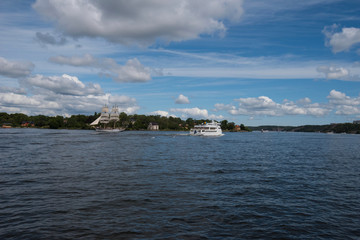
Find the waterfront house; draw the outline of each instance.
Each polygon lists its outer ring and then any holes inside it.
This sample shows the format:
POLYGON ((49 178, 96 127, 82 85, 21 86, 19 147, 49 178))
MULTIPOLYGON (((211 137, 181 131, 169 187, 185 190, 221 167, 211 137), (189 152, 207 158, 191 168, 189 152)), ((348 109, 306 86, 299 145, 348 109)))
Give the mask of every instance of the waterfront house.
POLYGON ((152 122, 150 122, 147 129, 153 131, 158 131, 159 130, 159 126, 158 123, 152 122))
POLYGON ((35 127, 34 122, 23 121, 21 124, 21 127, 34 127, 34 125, 35 127))
POLYGON ((3 123, 2 126, 2 128, 11 128, 12 126, 12 124, 10 123, 3 123))

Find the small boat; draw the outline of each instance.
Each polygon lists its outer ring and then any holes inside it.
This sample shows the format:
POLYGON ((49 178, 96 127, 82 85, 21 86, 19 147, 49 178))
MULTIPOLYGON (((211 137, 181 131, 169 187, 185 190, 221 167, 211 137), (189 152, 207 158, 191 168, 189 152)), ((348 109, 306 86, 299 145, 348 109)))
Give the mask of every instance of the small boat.
POLYGON ((202 124, 196 125, 190 131, 190 135, 195 136, 223 136, 222 130, 219 123, 213 121, 210 123, 206 123, 206 122, 202 124))
POLYGON ((110 133, 114 133, 123 131, 126 129, 118 127, 117 124, 119 121, 119 112, 118 107, 114 106, 113 107, 110 113, 109 114, 109 109, 105 104, 102 110, 101 115, 95 121, 90 124, 90 126, 94 126, 96 131, 99 132, 110 133))

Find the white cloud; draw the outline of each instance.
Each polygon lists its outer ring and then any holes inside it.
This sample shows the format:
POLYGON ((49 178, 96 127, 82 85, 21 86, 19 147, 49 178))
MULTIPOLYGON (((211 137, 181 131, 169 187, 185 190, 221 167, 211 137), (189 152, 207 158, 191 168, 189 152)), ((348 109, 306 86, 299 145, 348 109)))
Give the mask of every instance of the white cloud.
POLYGON ((91 54, 86 54, 83 56, 75 56, 69 57, 61 56, 51 57, 50 60, 51 62, 63 65, 68 65, 78 67, 91 67, 99 69, 100 73, 111 78, 115 81, 120 82, 146 82, 151 80, 151 69, 147 67, 143 66, 137 58, 131 59, 128 60, 125 65, 120 65, 112 59, 108 58, 94 58, 91 54))
POLYGON ((352 103, 351 98, 347 96, 346 95, 346 94, 335 90, 331 90, 330 94, 326 97, 329 99, 330 103, 337 105, 350 104, 352 103))
POLYGON ((132 115, 141 108, 137 104, 136 99, 127 96, 119 95, 104 94, 101 88, 98 84, 83 84, 77 77, 65 75, 47 77, 40 75, 30 77, 21 81, 24 88, 9 88, 4 87, 0 88, 0 110, 8 112, 20 112, 32 115, 40 114, 51 115, 62 115, 67 116, 73 114, 87 114, 100 110, 102 104, 107 103, 118 105, 121 112, 122 111, 132 115))
POLYGON ((150 69, 144 66, 135 58, 127 61, 125 66, 114 65, 110 70, 112 72, 110 75, 115 81, 120 82, 146 82, 150 80, 151 80, 150 71, 151 73, 150 69), (115 75, 112 74, 115 73, 115 75))
POLYGON ((311 103, 311 99, 307 97, 300 99, 296 102, 301 105, 310 104, 311 103))
POLYGON ((177 116, 173 114, 169 114, 169 112, 160 110, 155 111, 148 114, 150 115, 154 115, 156 116, 158 115, 162 117, 172 117, 176 118, 177 116))
POLYGON ((21 107, 32 106, 40 106, 41 102, 34 98, 30 97, 20 94, 10 92, 8 93, 0 93, 0 101, 2 106, 17 106, 21 107))
MULTIPOLYGON (((24 109, 23 111, 21 108, 13 107, 9 107, 0 105, 0 112, 13 113, 19 113, 21 112, 25 114, 29 114, 29 112, 24 109)), ((1 93, 0 95, 1 97, 1 93)))
POLYGON ((341 91, 332 90, 328 96, 327 97, 329 101, 330 104, 333 105, 336 110, 335 114, 342 115, 346 115, 359 114, 360 112, 360 97, 351 98, 344 93, 340 92, 341 91))
POLYGON ((217 103, 216 105, 215 103, 215 107, 214 111, 226 111, 235 110, 236 108, 230 104, 225 104, 217 103))
POLYGON ((318 117, 327 115, 334 111, 338 115, 356 115, 360 114, 360 97, 350 97, 340 91, 332 90, 327 97, 329 102, 326 104, 314 103, 307 97, 299 100, 295 102, 284 99, 283 103, 277 103, 268 97, 262 96, 255 98, 244 98, 234 99, 239 105, 223 104, 221 103, 215 104, 215 111, 226 111, 232 115, 243 115, 252 117, 257 116, 274 116, 297 115, 306 115, 318 117))
POLYGON ((113 104, 118 106, 120 112, 124 112, 128 114, 133 114, 137 112, 140 108, 137 104, 137 102, 135 98, 127 97, 129 96, 119 95, 110 95, 109 98, 109 103, 113 104))
POLYGON ((33 115, 41 114, 48 115, 57 115, 72 114, 87 113, 95 111, 100 107, 99 105, 105 101, 99 96, 93 98, 86 96, 77 96, 56 94, 54 93, 50 96, 46 94, 37 94, 29 96, 22 95, 13 93, 0 93, 0 109, 12 108, 15 112, 19 112, 28 114, 33 115))
POLYGON ((154 116, 158 115, 164 117, 168 117, 169 116, 169 112, 160 110, 152 112, 151 111, 150 115, 156 115, 154 116))
POLYGON ((256 109, 267 109, 272 108, 276 106, 276 103, 271 99, 265 96, 261 96, 257 98, 240 98, 235 100, 239 102, 239 105, 246 106, 244 107, 249 107, 249 106, 256 109))
POLYGON ((221 115, 217 115, 219 116, 213 114, 209 114, 207 110, 205 109, 200 109, 196 107, 194 108, 172 108, 171 107, 170 112, 180 113, 183 115, 180 117, 185 118, 187 118, 192 117, 190 118, 205 119, 221 119, 225 118, 221 115))
POLYGON ((360 81, 360 77, 357 75, 352 75, 348 69, 342 67, 328 66, 319 66, 317 69, 317 71, 324 74, 326 79, 332 79, 348 81, 360 81))
POLYGON ((88 83, 87 85, 81 82, 77 77, 64 74, 61 76, 49 76, 49 77, 37 74, 39 75, 32 76, 25 79, 21 80, 21 83, 26 86, 39 88, 49 90, 55 93, 60 94, 67 95, 82 96, 91 94, 94 95, 99 95, 104 94, 99 84, 88 83))
POLYGON ((344 105, 345 106, 338 107, 335 113, 338 115, 349 115, 360 114, 360 107, 344 105))
POLYGON ((123 0, 115 1, 102 1, 90 0, 86 1, 76 0, 66 0, 62 1, 50 0, 38 0, 33 4, 33 8, 39 13, 48 19, 55 22, 58 28, 63 31, 66 35, 76 38, 81 37, 92 37, 90 38, 102 37, 112 42, 116 42, 128 44, 136 43, 142 45, 149 45, 160 39, 166 41, 180 41, 197 38, 202 34, 224 33, 226 29, 223 20, 238 22, 243 13, 242 6, 242 0, 220 0, 216 1, 200 0, 195 1, 187 0, 174 0, 160 1, 156 0, 140 1, 127 1, 123 0))
POLYGON ((345 106, 360 106, 360 97, 352 98, 348 96, 346 96, 346 94, 335 90, 331 90, 330 94, 326 97, 329 99, 329 103, 336 106, 340 107, 345 106))
POLYGON ((325 27, 323 31, 326 37, 326 45, 332 47, 332 51, 335 53, 341 52, 343 51, 347 51, 352 47, 357 44, 360 43, 360 28, 356 28, 352 27, 348 28, 342 28, 342 32, 335 32, 339 26, 335 24, 334 25, 325 27))
POLYGON ((317 71, 325 74, 325 77, 328 79, 341 79, 345 78, 349 76, 349 71, 346 69, 341 67, 325 66, 321 66, 317 68, 317 71))
POLYGON ((26 93, 26 89, 22 88, 8 87, 0 87, 0 93, 6 93, 13 92, 11 93, 26 95, 27 91, 26 93))
POLYGON ((277 103, 273 101, 273 100, 266 96, 261 96, 256 98, 244 98, 234 99, 238 102, 238 106, 229 105, 221 104, 216 104, 215 107, 218 111, 228 111, 232 115, 241 115, 254 116, 258 115, 267 116, 299 115, 323 116, 327 114, 331 111, 328 107, 315 103, 316 104, 311 104, 311 100, 308 98, 300 99, 297 104, 291 101, 285 101, 282 103, 277 103))
POLYGON ((34 67, 34 64, 30 62, 24 62, 10 61, 4 58, 0 57, 0 75, 8 77, 15 78, 25 77, 31 74, 32 71, 34 67))
POLYGON ((181 93, 175 101, 176 104, 189 104, 190 102, 188 98, 189 97, 187 97, 183 95, 181 93))

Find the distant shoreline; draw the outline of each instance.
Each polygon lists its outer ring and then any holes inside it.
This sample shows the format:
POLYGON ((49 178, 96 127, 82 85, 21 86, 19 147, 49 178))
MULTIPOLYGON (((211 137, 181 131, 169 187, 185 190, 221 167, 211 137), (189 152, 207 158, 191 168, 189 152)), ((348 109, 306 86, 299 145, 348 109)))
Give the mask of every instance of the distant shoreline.
MULTIPOLYGON (((316 125, 291 126, 276 126, 274 125, 258 126, 255 127, 253 126, 247 127, 252 131, 280 132, 300 132, 319 133, 332 134, 330 133, 339 134, 360 134, 360 124, 344 123, 342 124, 316 125)), ((6 127, 2 126, 0 128, 5 129, 41 129, 64 130, 85 130, 96 131, 92 128, 57 128, 55 129, 48 126, 42 127, 14 127, 8 126, 6 127)), ((129 132, 133 131, 134 132, 144 131, 153 132, 164 132, 168 131, 183 132, 188 132, 188 130, 161 129, 159 130, 137 129, 126 129, 125 131, 129 132)), ((241 131, 234 131, 224 130, 224 132, 230 132, 245 133, 250 131, 239 130, 241 131)))
MULTIPOLYGON (((32 116, 28 116, 25 114, 18 113, 10 114, 4 112, 0 112, 0 127, 5 128, 29 128, 48 129, 91 130, 95 129, 89 124, 99 117, 100 114, 95 112, 94 115, 72 115, 71 117, 55 116, 46 116, 42 115, 32 116)), ((197 120, 190 118, 184 120, 174 117, 165 117, 149 115, 128 115, 122 112, 120 115, 119 125, 127 131, 152 131, 154 130, 148 127, 151 125, 157 125, 158 127, 155 131, 188 131, 197 124, 201 124, 205 122, 210 122, 210 119, 203 119, 197 120)), ((360 134, 360 124, 356 121, 353 123, 338 123, 323 125, 282 126, 278 125, 244 126, 243 124, 237 125, 233 122, 229 122, 223 119, 220 123, 223 132, 238 132, 261 131, 294 132, 309 132, 332 133, 345 133, 360 134)))
POLYGON ((254 126, 249 126, 250 129, 254 131, 259 131, 264 130, 269 131, 290 132, 309 132, 330 133, 343 133, 356 134, 360 134, 360 124, 356 123, 335 123, 337 124, 317 125, 313 125, 291 126, 282 126, 268 125, 253 127, 254 126))

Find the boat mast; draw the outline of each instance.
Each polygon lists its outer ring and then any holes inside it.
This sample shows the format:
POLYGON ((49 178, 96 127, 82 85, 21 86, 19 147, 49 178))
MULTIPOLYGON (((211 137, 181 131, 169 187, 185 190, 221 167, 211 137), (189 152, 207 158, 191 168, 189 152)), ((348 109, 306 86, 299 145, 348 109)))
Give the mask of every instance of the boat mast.
POLYGON ((119 120, 119 111, 117 106, 115 104, 112 108, 110 115, 110 119, 109 120, 114 122, 113 127, 114 129, 116 126, 116 124, 119 120))
POLYGON ((109 112, 109 110, 106 104, 105 104, 103 108, 102 107, 102 111, 100 117, 100 123, 104 124, 104 128, 105 128, 107 123, 109 123, 110 119, 109 112))

